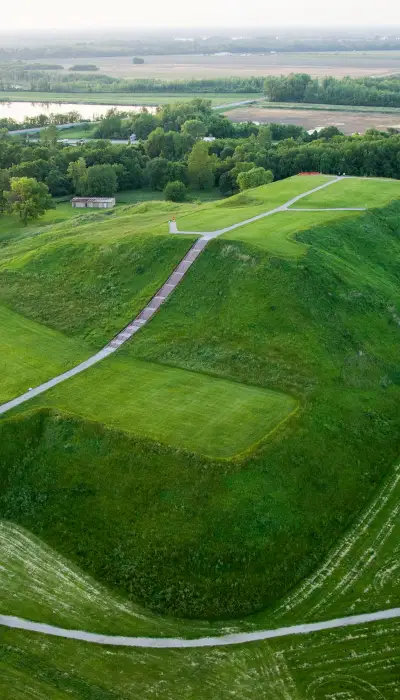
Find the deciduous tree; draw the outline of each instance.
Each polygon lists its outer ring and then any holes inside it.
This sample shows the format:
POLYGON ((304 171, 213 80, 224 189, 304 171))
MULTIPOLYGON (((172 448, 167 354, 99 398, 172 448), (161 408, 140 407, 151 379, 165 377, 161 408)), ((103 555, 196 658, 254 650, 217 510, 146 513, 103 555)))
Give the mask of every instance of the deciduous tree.
POLYGON ((5 197, 7 202, 10 213, 18 213, 25 226, 29 220, 33 220, 38 218, 45 213, 45 211, 54 207, 47 185, 39 182, 34 178, 23 177, 19 178, 12 178, 10 184, 10 190, 5 193, 5 197))

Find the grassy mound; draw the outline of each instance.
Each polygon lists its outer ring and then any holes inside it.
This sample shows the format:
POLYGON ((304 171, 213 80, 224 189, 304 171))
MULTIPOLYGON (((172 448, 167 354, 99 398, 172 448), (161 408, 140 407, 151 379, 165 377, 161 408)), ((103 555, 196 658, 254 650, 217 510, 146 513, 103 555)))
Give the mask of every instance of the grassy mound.
MULTIPOLYGON (((104 344, 138 313, 162 284, 192 244, 191 239, 165 236, 155 236, 145 233, 149 221, 157 221, 157 210, 134 217, 129 207, 127 213, 107 219, 102 213, 93 224, 94 214, 89 214, 87 223, 83 217, 45 231, 38 235, 24 235, 0 249, 0 302, 24 316, 68 335, 83 338, 95 348, 104 344)), ((159 216, 166 217, 165 210, 159 216)))
MULTIPOLYGON (((300 260, 270 258, 264 249, 239 241, 216 240, 212 242, 166 305, 119 355, 126 362, 135 357, 212 374, 290 394, 300 401, 302 410, 245 461, 214 461, 138 439, 78 419, 42 413, 2 423, 2 481, 5 485, 0 514, 29 528, 89 572, 152 607, 179 615, 213 617, 245 614, 275 601, 313 568, 363 506, 399 454, 399 409, 400 387, 398 306, 400 299, 397 261, 399 253, 399 204, 387 209, 317 227, 299 236, 308 253, 300 260)), ((89 375, 82 375, 81 395, 88 380, 89 375)))

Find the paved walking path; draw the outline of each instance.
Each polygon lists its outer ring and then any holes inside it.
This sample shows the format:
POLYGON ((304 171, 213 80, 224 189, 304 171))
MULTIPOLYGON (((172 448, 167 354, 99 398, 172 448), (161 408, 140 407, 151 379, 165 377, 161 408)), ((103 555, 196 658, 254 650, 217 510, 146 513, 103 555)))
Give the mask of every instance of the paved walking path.
MULTIPOLYGON (((273 209, 227 227, 210 232, 206 232, 202 234, 203 239, 210 240, 230 231, 257 221, 277 213, 286 211, 294 204, 301 199, 307 196, 334 184, 343 179, 343 176, 338 176, 315 188, 292 198, 285 203, 273 209)), ((177 230, 175 234, 194 235, 200 235, 199 232, 187 231, 181 231, 177 230)), ((340 211, 340 209, 334 209, 334 211, 340 211)))
POLYGON ((204 637, 195 639, 136 637, 104 635, 84 631, 65 629, 12 616, 0 615, 0 626, 40 633, 47 635, 83 641, 96 644, 124 647, 169 648, 183 648, 214 647, 240 644, 280 637, 311 633, 326 630, 369 623, 379 621, 400 618, 400 608, 386 610, 334 619, 315 623, 302 624, 268 630, 230 634, 214 637, 204 637))
POLYGON ((0 415, 5 413, 16 407, 45 392, 60 383, 79 374, 107 357, 127 341, 148 322, 181 281, 188 270, 203 250, 209 241, 227 232, 261 219, 278 212, 284 211, 301 199, 339 181, 342 177, 332 179, 321 185, 294 197, 284 204, 266 212, 225 228, 212 232, 203 233, 199 232, 177 232, 178 236, 180 233, 200 236, 165 283, 135 319, 131 322, 101 350, 84 362, 56 377, 5 403, 0 406, 0 415))

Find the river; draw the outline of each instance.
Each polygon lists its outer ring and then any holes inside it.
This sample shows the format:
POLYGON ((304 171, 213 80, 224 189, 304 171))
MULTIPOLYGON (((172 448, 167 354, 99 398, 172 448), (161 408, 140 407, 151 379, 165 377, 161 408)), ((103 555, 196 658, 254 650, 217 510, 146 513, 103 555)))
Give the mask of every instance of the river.
MULTIPOLYGON (((72 111, 76 111, 81 115, 83 119, 91 119, 103 116, 113 105, 91 104, 57 103, 45 102, 21 102, 12 101, 8 102, 0 102, 0 118, 11 118, 18 122, 23 122, 26 117, 34 117, 40 114, 48 114, 53 113, 64 114, 72 111)), ((131 112, 138 112, 142 110, 144 106, 136 105, 115 105, 120 111, 131 112)), ((150 107, 146 106, 147 111, 154 113, 157 107, 150 107)))

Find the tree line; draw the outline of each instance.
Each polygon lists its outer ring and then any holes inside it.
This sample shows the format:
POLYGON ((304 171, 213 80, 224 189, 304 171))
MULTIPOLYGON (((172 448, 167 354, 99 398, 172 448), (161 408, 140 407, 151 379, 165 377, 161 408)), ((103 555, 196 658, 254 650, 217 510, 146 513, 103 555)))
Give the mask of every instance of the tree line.
POLYGON ((320 30, 313 36, 309 29, 296 28, 295 32, 286 31, 277 36, 275 31, 264 35, 237 37, 212 36, 202 37, 194 36, 191 41, 178 41, 172 37, 156 35, 139 38, 134 36, 126 39, 119 38, 113 41, 110 37, 102 41, 79 42, 75 41, 32 46, 9 46, 0 48, 0 60, 6 61, 41 59, 57 59, 143 55, 209 54, 227 52, 235 54, 246 53, 267 53, 273 51, 289 53, 296 52, 322 52, 369 51, 373 50, 382 51, 399 50, 400 40, 397 33, 383 38, 373 32, 365 31, 364 36, 343 30, 329 30, 323 34, 320 30))
POLYGON ((66 113, 59 113, 41 114, 31 117, 25 117, 22 122, 18 122, 10 117, 0 118, 0 130, 4 129, 8 131, 13 131, 26 128, 46 127, 52 125, 61 125, 82 122, 83 120, 78 111, 71 111, 66 113))
POLYGON ((149 78, 127 79, 121 79, 97 73, 97 67, 90 68, 94 74, 76 75, 76 71, 89 70, 88 66, 82 67, 73 66, 68 73, 52 72, 32 69, 34 65, 27 70, 25 64, 9 65, 0 63, 0 90, 11 92, 19 91, 15 84, 22 85, 27 91, 38 92, 68 92, 72 93, 91 92, 95 93, 99 92, 134 93, 150 92, 163 93, 167 92, 192 93, 247 93, 262 94, 264 87, 264 79, 260 77, 206 79, 194 80, 162 80, 149 78))
POLYGON ((264 87, 265 93, 268 99, 273 102, 292 102, 318 104, 333 104, 388 107, 400 107, 400 77, 392 76, 381 78, 354 78, 346 77, 339 79, 333 77, 315 78, 303 73, 294 73, 288 76, 269 77, 265 80, 264 87))
POLYGON ((32 143, 24 137, 12 137, 2 133, 0 140, 0 211, 15 210, 15 190, 26 191, 39 183, 44 186, 39 193, 42 202, 47 192, 55 198, 70 195, 113 196, 117 191, 148 188, 164 193, 166 198, 178 201, 195 196, 196 191, 218 187, 223 197, 301 172, 316 171, 325 173, 400 178, 400 134, 394 130, 385 133, 370 129, 363 135, 344 136, 336 127, 327 127, 319 133, 308 134, 302 127, 277 124, 258 126, 250 122, 236 124, 211 110, 211 101, 197 98, 189 102, 165 105, 155 114, 144 111, 125 120, 114 110, 110 110, 98 127, 100 139, 72 146, 57 142, 57 131, 53 125, 41 132, 40 142, 32 143), (139 138, 133 145, 113 144, 108 139, 125 127, 139 138), (30 179, 30 185, 19 183, 20 178, 30 179))

